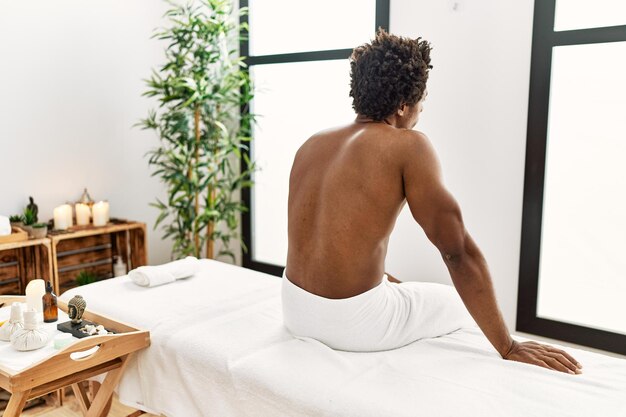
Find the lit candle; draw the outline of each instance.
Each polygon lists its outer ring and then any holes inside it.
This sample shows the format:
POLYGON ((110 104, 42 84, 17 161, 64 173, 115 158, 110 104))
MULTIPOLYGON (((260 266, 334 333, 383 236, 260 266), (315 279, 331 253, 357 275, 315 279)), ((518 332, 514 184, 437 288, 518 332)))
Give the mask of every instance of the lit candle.
POLYGON ((104 226, 108 223, 109 219, 109 203, 105 201, 101 201, 94 204, 92 210, 93 222, 94 226, 104 226))
POLYGON ((70 205, 64 204, 54 209, 54 228, 58 230, 65 230, 72 226, 72 209, 70 205))
POLYGON ((86 204, 80 203, 76 203, 75 205, 76 219, 76 224, 80 226, 88 225, 90 221, 90 209, 88 205, 86 204))
POLYGON ((42 297, 46 294, 44 280, 42 279, 32 279, 28 284, 25 291, 26 296, 27 310, 33 310, 39 313, 43 313, 43 304, 42 297))
POLYGON ((69 224, 69 228, 73 226, 73 209, 71 205, 70 204, 66 204, 64 205, 65 209, 65 213, 67 221, 67 223, 69 224))

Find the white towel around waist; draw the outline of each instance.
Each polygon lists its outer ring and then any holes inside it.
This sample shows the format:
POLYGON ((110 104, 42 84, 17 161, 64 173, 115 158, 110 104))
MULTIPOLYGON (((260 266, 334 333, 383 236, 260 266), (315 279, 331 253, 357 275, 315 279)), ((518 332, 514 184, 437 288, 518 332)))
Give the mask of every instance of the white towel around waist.
POLYGON ((465 307, 454 287, 442 284, 429 282, 408 282, 400 284, 391 283, 385 273, 380 284, 365 292, 352 297, 341 299, 329 299, 312 294, 292 283, 283 272, 282 295, 283 319, 286 327, 295 337, 315 339, 334 349, 346 351, 366 352, 388 350, 398 348, 420 339, 437 337, 468 326, 476 326, 475 322, 465 307))

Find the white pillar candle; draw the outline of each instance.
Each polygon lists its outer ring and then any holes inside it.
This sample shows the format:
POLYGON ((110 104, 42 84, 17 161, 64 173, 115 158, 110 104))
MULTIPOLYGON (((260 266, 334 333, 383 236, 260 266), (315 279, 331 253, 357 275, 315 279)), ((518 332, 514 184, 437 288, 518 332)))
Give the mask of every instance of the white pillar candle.
POLYGON ((23 310, 22 303, 14 302, 11 306, 10 321, 15 322, 22 322, 23 324, 23 310))
POLYGON ((65 207, 65 211, 67 222, 69 225, 69 227, 73 226, 73 209, 71 205, 69 204, 65 204, 64 207, 65 207))
POLYGON ((72 215, 71 206, 64 204, 54 209, 54 228, 57 230, 65 230, 72 226, 72 215), (69 216, 67 215, 69 211, 69 216))
POLYGON ((80 203, 75 204, 76 220, 76 224, 80 226, 84 226, 89 224, 90 220, 90 210, 89 205, 80 203))
POLYGON ((94 226, 104 226, 108 223, 109 219, 109 203, 105 201, 101 201, 94 204, 92 210, 93 222, 94 226))
POLYGON ((29 282, 25 290, 27 306, 27 310, 33 310, 39 313, 43 313, 43 304, 42 297, 46 294, 45 288, 45 284, 43 279, 34 279, 29 282))

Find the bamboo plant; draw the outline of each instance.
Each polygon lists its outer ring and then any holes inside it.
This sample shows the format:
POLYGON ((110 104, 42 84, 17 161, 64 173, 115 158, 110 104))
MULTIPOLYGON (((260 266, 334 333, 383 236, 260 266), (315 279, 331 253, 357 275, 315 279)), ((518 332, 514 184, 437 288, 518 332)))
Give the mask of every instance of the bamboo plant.
MULTIPOLYGON (((148 117, 139 123, 143 128, 155 130, 160 138, 160 145, 148 153, 150 166, 154 168, 152 175, 161 177, 167 188, 167 201, 156 200, 152 205, 160 211, 154 228, 161 225, 165 238, 171 237, 174 243, 172 255, 177 256, 192 255, 198 257, 204 252, 207 258, 226 256, 235 257, 229 246, 232 239, 237 239, 247 251, 238 234, 238 215, 248 209, 233 197, 241 188, 252 186, 251 175, 256 166, 243 151, 251 140, 250 133, 254 117, 247 109, 253 93, 251 81, 245 68, 244 57, 237 57, 237 50, 228 46, 238 45, 241 31, 247 30, 233 19, 231 0, 200 0, 184 5, 170 3, 172 7, 165 15, 170 25, 158 30, 154 37, 169 43, 165 51, 166 63, 146 81, 149 88, 143 95, 157 98, 160 103, 159 109, 150 111, 148 117), (214 242, 222 241, 221 250, 215 255, 214 242)), ((247 9, 241 8, 238 13, 244 14, 247 9)))

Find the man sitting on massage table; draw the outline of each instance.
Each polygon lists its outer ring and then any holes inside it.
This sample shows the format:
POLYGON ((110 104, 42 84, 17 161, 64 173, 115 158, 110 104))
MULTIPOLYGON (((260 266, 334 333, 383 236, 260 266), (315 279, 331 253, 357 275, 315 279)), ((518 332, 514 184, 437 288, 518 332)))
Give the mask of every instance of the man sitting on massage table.
POLYGON ((520 343, 512 339, 497 305, 488 267, 479 249, 465 228, 459 205, 443 185, 440 166, 434 149, 426 135, 412 129, 416 124, 427 96, 426 85, 430 68, 430 44, 420 38, 414 40, 395 36, 380 30, 372 43, 355 48, 351 57, 351 95, 357 116, 353 123, 315 134, 303 144, 296 154, 290 176, 288 211, 288 257, 282 287, 284 324, 296 336, 316 339, 335 349, 350 351, 376 351, 394 349, 423 338, 432 338, 455 331, 466 325, 477 324, 502 358, 537 365, 559 371, 579 374, 582 367, 574 358, 564 351, 532 341, 520 343), (418 282, 402 283, 383 271, 389 237, 398 215, 407 201, 414 218, 440 252, 452 279, 454 287, 436 283, 418 282))

